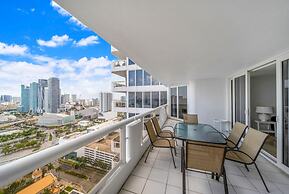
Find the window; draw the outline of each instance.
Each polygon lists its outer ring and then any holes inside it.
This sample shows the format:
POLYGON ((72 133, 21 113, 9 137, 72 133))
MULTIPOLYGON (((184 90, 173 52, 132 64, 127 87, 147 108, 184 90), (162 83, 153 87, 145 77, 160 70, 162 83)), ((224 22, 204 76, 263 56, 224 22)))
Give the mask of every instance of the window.
POLYGON ((161 95, 160 99, 161 101, 161 105, 167 104, 167 92, 165 91, 161 91, 160 95, 161 95))
POLYGON ((136 108, 142 108, 142 92, 136 92, 136 108))
POLYGON ((129 71, 129 86, 135 86, 135 71, 133 70, 134 71, 129 71))
POLYGON ((151 108, 151 96, 150 98, 151 93, 149 92, 145 92, 143 93, 144 95, 143 94, 144 102, 144 108, 151 108))
POLYGON ((159 85, 159 82, 153 78, 152 79, 152 85, 159 85))
POLYGON ((187 112, 187 87, 185 86, 181 87, 178 87, 178 98, 179 108, 178 106, 179 114, 179 118, 183 118, 183 114, 186 114, 187 112))
POLYGON ((172 88, 170 89, 171 95, 171 116, 173 117, 177 117, 177 88, 172 88))
POLYGON ((145 71, 144 72, 144 85, 151 85, 151 78, 150 74, 145 71))
POLYGON ((134 108, 135 108, 135 93, 133 92, 129 92, 129 107, 134 108))
POLYGON ((128 59, 128 65, 134 65, 136 63, 130 59, 128 59))
POLYGON ((132 117, 136 115, 135 113, 129 113, 129 117, 132 117))
POLYGON ((159 92, 152 92, 152 108, 155 108, 159 106, 159 92))
POLYGON ((141 86, 143 85, 142 81, 143 83, 143 71, 141 70, 136 70, 136 86, 141 86))

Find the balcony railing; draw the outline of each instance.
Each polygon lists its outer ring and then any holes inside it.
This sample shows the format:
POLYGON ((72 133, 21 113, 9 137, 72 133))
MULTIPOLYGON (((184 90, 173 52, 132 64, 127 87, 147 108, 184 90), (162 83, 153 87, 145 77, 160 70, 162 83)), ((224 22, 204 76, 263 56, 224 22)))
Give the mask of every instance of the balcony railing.
POLYGON ((115 88, 122 87, 126 87, 126 82, 124 81, 116 81, 112 82, 113 87, 115 88))
POLYGON ((126 102, 124 101, 114 101, 114 106, 116 107, 123 108, 121 107, 126 107, 126 102))
POLYGON ((119 60, 115 61, 112 63, 113 67, 113 68, 124 67, 126 66, 126 60, 119 60))
POLYGON ((166 109, 166 104, 155 109, 118 122, 114 124, 101 128, 95 131, 90 132, 72 140, 46 149, 19 159, 7 163, 0 166, 0 187, 3 187, 15 181, 37 169, 42 167, 68 154, 113 132, 120 131, 120 156, 118 164, 109 172, 91 189, 89 193, 95 193, 99 191, 106 193, 116 193, 121 187, 149 145, 148 137, 143 137, 144 125, 143 123, 146 116, 154 114, 160 114, 160 120, 162 116, 160 112, 161 109, 166 109))

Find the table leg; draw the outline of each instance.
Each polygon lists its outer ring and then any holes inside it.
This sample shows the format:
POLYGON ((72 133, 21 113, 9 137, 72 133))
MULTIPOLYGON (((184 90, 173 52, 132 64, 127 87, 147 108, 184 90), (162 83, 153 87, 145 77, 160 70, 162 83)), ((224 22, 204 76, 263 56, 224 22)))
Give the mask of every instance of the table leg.
POLYGON ((184 145, 184 141, 182 141, 181 154, 181 166, 182 176, 183 190, 183 194, 186 194, 186 179, 185 174, 186 176, 185 169, 185 156, 184 145))

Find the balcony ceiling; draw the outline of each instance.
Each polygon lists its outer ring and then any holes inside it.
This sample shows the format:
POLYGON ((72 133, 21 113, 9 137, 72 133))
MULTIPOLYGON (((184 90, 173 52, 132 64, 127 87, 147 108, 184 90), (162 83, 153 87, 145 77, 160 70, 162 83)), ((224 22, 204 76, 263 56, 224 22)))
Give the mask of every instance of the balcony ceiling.
POLYGON ((283 0, 208 0, 85 0, 56 0, 56 2, 87 26, 107 41, 164 83, 171 84, 185 83, 193 79, 222 77, 228 76, 240 69, 266 59, 289 49, 289 0, 283 0))

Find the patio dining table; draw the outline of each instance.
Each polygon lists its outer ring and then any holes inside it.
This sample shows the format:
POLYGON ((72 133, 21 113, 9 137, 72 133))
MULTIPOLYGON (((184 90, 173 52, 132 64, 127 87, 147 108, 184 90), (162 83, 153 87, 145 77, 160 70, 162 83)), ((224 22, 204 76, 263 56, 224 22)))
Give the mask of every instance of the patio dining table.
MULTIPOLYGON (((222 145, 226 145, 226 141, 223 135, 220 133, 212 126, 208 124, 190 124, 182 122, 178 123, 174 126, 174 131, 176 139, 178 139, 182 141, 181 154, 181 169, 183 176, 183 180, 185 180, 185 147, 185 142, 189 141, 194 142, 210 144, 222 145)), ((184 181, 183 182, 183 193, 186 193, 186 185, 184 181)))

